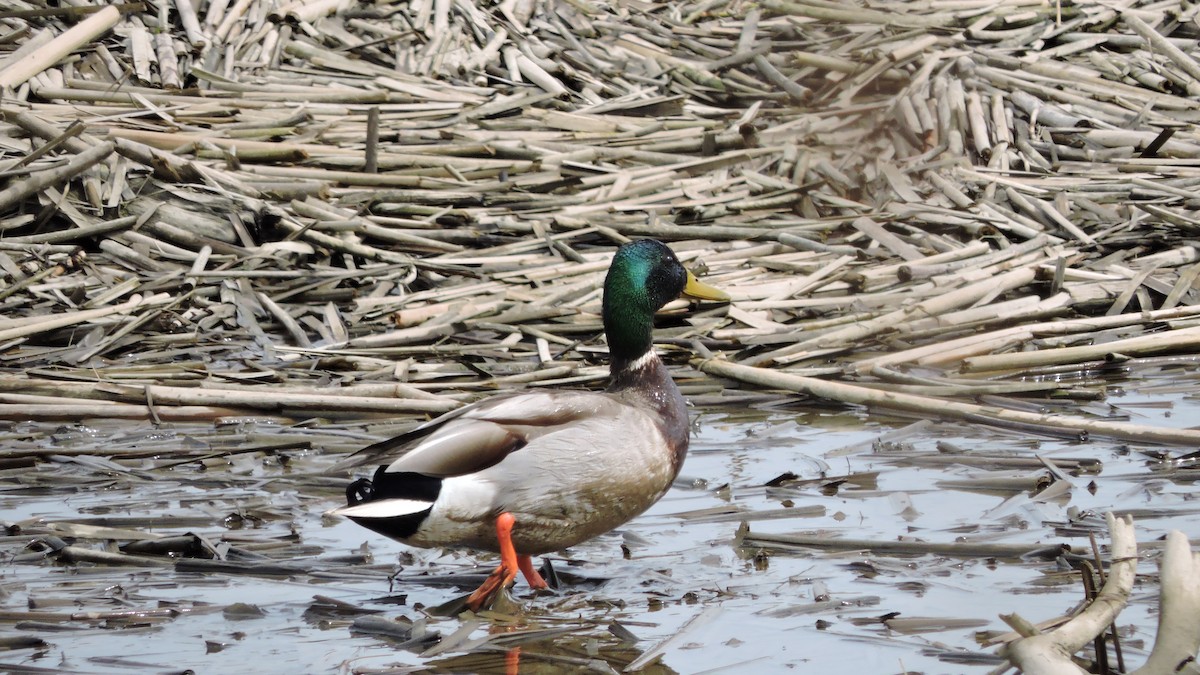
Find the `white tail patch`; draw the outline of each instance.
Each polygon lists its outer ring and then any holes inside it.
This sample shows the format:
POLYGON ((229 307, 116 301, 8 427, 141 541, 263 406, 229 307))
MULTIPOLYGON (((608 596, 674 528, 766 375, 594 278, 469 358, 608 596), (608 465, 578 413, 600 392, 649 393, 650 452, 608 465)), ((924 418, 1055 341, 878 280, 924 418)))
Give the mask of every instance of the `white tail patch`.
POLYGON ((351 506, 340 507, 329 512, 330 515, 336 515, 354 518, 375 519, 388 519, 418 513, 431 507, 433 502, 418 500, 393 498, 371 501, 351 506))

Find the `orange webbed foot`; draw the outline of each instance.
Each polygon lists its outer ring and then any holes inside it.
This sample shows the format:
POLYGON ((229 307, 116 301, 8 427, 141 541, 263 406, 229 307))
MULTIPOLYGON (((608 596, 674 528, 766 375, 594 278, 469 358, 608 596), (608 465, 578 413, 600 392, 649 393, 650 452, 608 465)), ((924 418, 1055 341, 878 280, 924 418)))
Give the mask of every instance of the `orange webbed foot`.
POLYGON ((467 607, 473 611, 478 611, 483 607, 490 604, 501 590, 514 582, 517 570, 515 568, 509 571, 502 565, 494 570, 489 576, 466 600, 467 607))
POLYGON ((515 516, 506 512, 499 515, 496 520, 496 528, 501 557, 501 563, 478 588, 468 597, 466 604, 471 610, 476 611, 493 600, 495 595, 502 589, 512 584, 519 570, 524 573, 531 586, 539 589, 547 586, 534 569, 528 556, 517 556, 511 537, 512 529, 515 523, 515 516), (530 571, 542 585, 536 587, 530 576, 530 571))

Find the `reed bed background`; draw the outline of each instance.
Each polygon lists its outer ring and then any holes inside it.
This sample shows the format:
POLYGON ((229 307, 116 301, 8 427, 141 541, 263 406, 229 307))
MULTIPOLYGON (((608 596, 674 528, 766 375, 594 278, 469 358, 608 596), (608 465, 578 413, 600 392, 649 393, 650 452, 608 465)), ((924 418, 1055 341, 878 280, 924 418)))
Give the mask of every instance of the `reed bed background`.
MULTIPOLYGON (((1063 366, 1111 367, 1122 359, 1195 350, 1197 136, 1190 123, 1200 107, 1191 10, 1175 3, 1109 5, 1029 2, 881 3, 870 10, 791 2, 674 4, 504 3, 493 7, 445 0, 426 3, 257 2, 54 7, 20 2, 0 14, 0 81, 11 93, 2 101, 5 188, 0 192, 2 416, 14 419, 92 416, 198 419, 249 408, 281 414, 433 413, 495 386, 599 382, 598 280, 614 247, 631 237, 659 237, 734 297, 733 305, 691 315, 664 333, 678 362, 691 350, 742 366, 940 398, 1095 398, 1103 389, 1085 379, 1013 377, 1063 366)), ((716 404, 777 383, 746 382, 765 374, 712 364, 720 381, 680 372, 716 404)))

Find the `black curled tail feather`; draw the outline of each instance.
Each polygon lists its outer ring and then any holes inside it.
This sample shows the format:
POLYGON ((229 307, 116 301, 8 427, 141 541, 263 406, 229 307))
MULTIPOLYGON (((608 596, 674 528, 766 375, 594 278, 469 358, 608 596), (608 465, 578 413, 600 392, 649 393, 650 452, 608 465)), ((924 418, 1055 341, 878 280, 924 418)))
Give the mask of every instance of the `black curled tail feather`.
POLYGON ((354 506, 372 500, 374 496, 374 487, 372 481, 366 478, 361 478, 349 484, 346 489, 346 497, 348 506, 354 506))
POLYGON ((440 495, 443 478, 412 472, 388 472, 386 466, 379 466, 372 479, 360 478, 347 485, 346 497, 349 507, 379 499, 399 498, 426 501, 432 504, 440 495))
POLYGON ((347 514, 349 518, 363 527, 397 540, 405 541, 416 533, 431 512, 441 490, 442 478, 411 472, 399 472, 389 473, 386 466, 380 466, 371 479, 361 478, 350 483, 346 489, 347 504, 351 507, 374 501, 394 499, 428 503, 429 507, 411 512, 404 512, 390 516, 382 515, 368 516, 347 514))

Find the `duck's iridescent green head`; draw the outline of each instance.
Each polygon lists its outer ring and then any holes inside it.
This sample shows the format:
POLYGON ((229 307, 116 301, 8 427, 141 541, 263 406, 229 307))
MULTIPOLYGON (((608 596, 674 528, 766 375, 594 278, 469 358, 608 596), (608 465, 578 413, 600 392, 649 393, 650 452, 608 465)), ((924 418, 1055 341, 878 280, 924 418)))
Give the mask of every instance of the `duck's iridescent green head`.
POLYGON ((614 256, 605 281, 603 300, 603 319, 614 370, 641 357, 651 349, 653 320, 654 313, 668 302, 684 294, 694 298, 721 301, 729 300, 729 296, 723 292, 700 282, 686 270, 672 251, 666 245, 654 240, 640 240, 623 245, 614 256))

